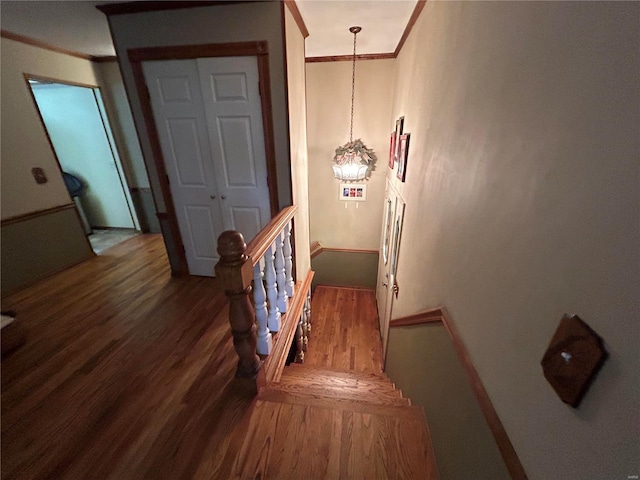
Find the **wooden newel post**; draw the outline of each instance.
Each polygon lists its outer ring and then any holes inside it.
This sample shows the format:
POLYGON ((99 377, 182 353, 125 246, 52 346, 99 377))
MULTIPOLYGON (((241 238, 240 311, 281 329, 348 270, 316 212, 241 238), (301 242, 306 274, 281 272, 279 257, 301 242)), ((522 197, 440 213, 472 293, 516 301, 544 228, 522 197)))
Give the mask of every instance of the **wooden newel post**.
POLYGON ((246 379, 258 389, 261 366, 261 361, 256 352, 257 342, 255 312, 252 307, 249 295, 251 291, 251 282, 253 275, 253 268, 245 254, 246 246, 242 233, 235 231, 225 231, 219 236, 217 250, 221 257, 215 268, 216 275, 220 280, 230 301, 229 321, 231 326, 234 347, 239 359, 236 374, 236 378, 246 379))

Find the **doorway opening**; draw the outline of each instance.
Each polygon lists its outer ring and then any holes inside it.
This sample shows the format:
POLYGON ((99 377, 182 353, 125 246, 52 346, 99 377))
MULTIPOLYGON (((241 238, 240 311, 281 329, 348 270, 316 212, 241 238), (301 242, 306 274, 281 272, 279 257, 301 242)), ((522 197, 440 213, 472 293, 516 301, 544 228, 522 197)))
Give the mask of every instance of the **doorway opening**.
POLYGON ((100 90, 97 86, 72 83, 29 75, 25 75, 36 106, 58 163, 63 180, 77 209, 89 242, 95 254, 102 254, 107 249, 140 233, 140 226, 134 207, 108 119, 100 90))

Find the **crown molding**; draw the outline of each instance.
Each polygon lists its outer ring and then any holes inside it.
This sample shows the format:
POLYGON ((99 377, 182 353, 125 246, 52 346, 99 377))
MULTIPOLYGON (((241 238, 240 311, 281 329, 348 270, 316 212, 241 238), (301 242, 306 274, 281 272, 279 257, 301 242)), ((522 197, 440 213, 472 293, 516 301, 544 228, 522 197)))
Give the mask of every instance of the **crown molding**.
MULTIPOLYGON (((353 55, 338 55, 336 56, 326 56, 308 57, 305 59, 306 63, 332 62, 343 61, 353 61, 353 55)), ((393 52, 389 53, 363 54, 356 55, 356 60, 370 60, 391 59, 395 58, 395 54, 393 52)))

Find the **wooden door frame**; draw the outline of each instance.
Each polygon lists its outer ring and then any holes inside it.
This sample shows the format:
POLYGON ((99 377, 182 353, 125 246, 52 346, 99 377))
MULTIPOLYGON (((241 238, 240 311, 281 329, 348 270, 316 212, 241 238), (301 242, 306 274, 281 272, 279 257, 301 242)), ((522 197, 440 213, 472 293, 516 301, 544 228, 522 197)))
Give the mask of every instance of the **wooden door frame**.
POLYGON ((257 57, 264 141, 271 218, 278 214, 278 199, 273 114, 271 96, 268 41, 254 41, 249 42, 205 44, 177 46, 133 48, 127 50, 128 58, 131 66, 139 101, 142 109, 144 123, 150 143, 154 163, 158 176, 161 192, 166 208, 166 217, 178 248, 180 268, 179 274, 188 273, 188 269, 183 240, 179 229, 175 207, 169 184, 166 166, 154 117, 149 93, 142 66, 143 61, 182 60, 213 57, 246 56, 253 56, 257 57))

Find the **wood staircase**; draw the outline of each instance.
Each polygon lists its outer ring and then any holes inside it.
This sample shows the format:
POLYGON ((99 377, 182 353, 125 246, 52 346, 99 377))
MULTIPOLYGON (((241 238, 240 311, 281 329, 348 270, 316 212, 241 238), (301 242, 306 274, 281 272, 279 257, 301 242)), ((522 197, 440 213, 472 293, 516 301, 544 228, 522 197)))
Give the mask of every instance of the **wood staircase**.
POLYGON ((229 478, 248 478, 413 479, 438 479, 436 463, 425 415, 421 407, 413 406, 384 374, 343 371, 293 364, 284 369, 280 382, 272 383, 260 390, 253 407, 246 418, 246 429, 229 478))
POLYGON ((292 250, 290 240, 296 207, 286 207, 247 246, 240 232, 226 231, 218 239, 219 262, 216 266, 216 273, 230 301, 229 316, 234 348, 238 357, 234 385, 253 399, 231 435, 224 457, 218 464, 215 478, 291 479, 437 479, 438 475, 434 453, 424 411, 410 402, 381 371, 381 347, 376 316, 375 297, 371 291, 367 308, 359 309, 353 295, 350 302, 338 295, 332 306, 349 305, 349 312, 321 310, 319 324, 330 325, 335 337, 321 327, 318 334, 333 359, 351 370, 334 370, 320 365, 303 365, 308 352, 311 327, 311 271, 294 286, 292 250), (296 363, 285 368, 285 361, 293 341, 296 363), (355 366, 370 365, 373 371, 355 371, 355 366), (361 342, 367 346, 358 348, 361 342))

